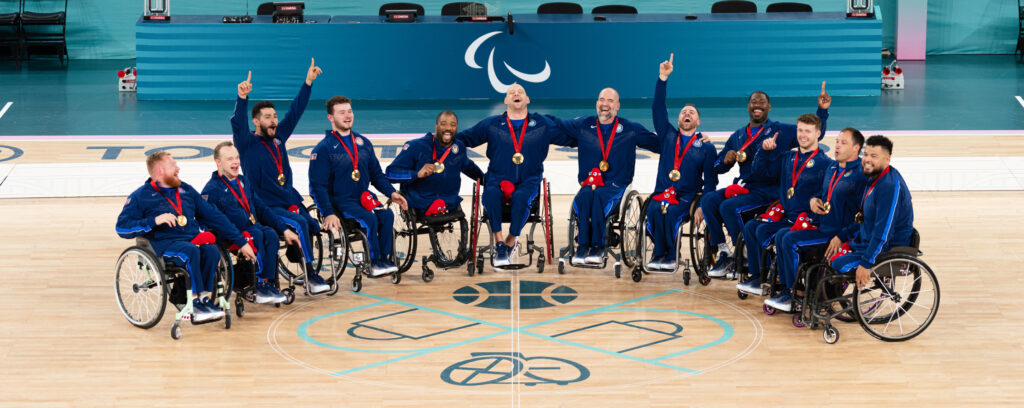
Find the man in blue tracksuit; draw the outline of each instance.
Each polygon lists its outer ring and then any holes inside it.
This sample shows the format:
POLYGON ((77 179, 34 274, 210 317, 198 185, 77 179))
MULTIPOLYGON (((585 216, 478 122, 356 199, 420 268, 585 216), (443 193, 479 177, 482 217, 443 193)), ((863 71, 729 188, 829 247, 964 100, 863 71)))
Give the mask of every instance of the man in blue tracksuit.
POLYGON ((189 272, 193 299, 194 323, 200 323, 224 317, 224 311, 209 298, 215 288, 216 270, 221 256, 213 240, 202 241, 199 221, 211 228, 224 239, 240 247, 240 254, 249 260, 255 260, 256 256, 239 230, 218 210, 206 202, 194 188, 180 181, 178 174, 179 168, 169 153, 161 151, 147 156, 147 167, 151 178, 129 196, 118 217, 115 229, 119 236, 128 239, 142 236, 149 240, 157 256, 162 257, 166 261, 183 267, 189 272))
POLYGON ((884 136, 876 135, 866 139, 862 164, 863 171, 870 179, 860 200, 860 210, 856 221, 861 222, 858 230, 849 242, 851 253, 844 255, 832 260, 832 267, 844 274, 856 269, 856 282, 861 287, 868 285, 872 279, 870 269, 876 261, 879 254, 897 246, 909 246, 913 228, 913 216, 912 199, 908 187, 899 172, 889 164, 892 150, 892 142, 884 136))
POLYGON ((382 206, 373 193, 369 192, 370 183, 406 210, 407 203, 402 195, 395 190, 383 173, 371 142, 366 138, 352 130, 354 116, 350 99, 343 96, 335 96, 328 100, 326 106, 332 129, 326 132, 325 137, 315 146, 310 158, 309 177, 312 196, 324 218, 324 229, 337 230, 341 228, 340 216, 357 221, 366 234, 372 275, 379 276, 397 271, 397 267, 390 261, 393 241, 394 215, 390 209, 382 206))
POLYGON ((838 250, 843 241, 848 240, 859 227, 854 221, 855 215, 859 209, 860 199, 867 182, 867 177, 863 174, 859 154, 865 139, 859 130, 852 128, 847 128, 842 130, 837 138, 834 153, 836 162, 829 166, 817 193, 810 200, 810 210, 814 213, 813 222, 817 229, 792 230, 783 228, 775 236, 777 263, 781 282, 787 289, 772 298, 765 300, 765 304, 787 313, 792 310, 792 299, 797 293, 793 292, 797 268, 801 261, 801 253, 828 245, 825 260, 838 250))
POLYGON ((505 100, 507 110, 504 114, 487 117, 471 128, 459 133, 456 138, 470 148, 486 143, 489 162, 482 198, 484 210, 488 216, 491 230, 496 240, 494 266, 508 266, 517 240, 528 217, 531 206, 538 196, 543 175, 543 164, 551 144, 574 147, 576 141, 560 127, 554 118, 536 113, 528 113, 527 108, 530 101, 523 87, 514 83, 507 90, 505 100), (502 220, 501 213, 504 196, 502 183, 510 190, 511 220, 502 220), (502 221, 510 222, 508 237, 502 237, 502 221))
POLYGON ((284 223, 297 232, 301 240, 307 274, 314 286, 322 287, 324 282, 312 268, 313 255, 310 237, 320 231, 318 223, 306 211, 302 197, 293 186, 293 180, 286 143, 294 130, 309 100, 312 83, 322 71, 312 60, 305 81, 284 118, 279 123, 273 104, 267 101, 257 103, 252 110, 252 122, 257 130, 250 132, 246 119, 247 95, 252 91, 251 70, 247 80, 238 84, 238 95, 231 121, 234 143, 240 154, 243 172, 247 177, 253 190, 284 223))
POLYGON ((459 207, 462 200, 459 194, 462 173, 474 180, 481 180, 484 176, 482 171, 468 156, 468 151, 464 144, 456 139, 458 120, 454 112, 446 109, 437 116, 434 134, 429 133, 406 143, 398 155, 387 168, 385 174, 392 183, 400 183, 400 190, 419 217, 427 213, 429 208, 438 200, 444 203, 444 207, 453 210, 459 207))
POLYGON ((654 194, 646 212, 646 227, 654 242, 654 250, 647 268, 655 270, 674 270, 677 262, 675 246, 677 227, 688 219, 690 206, 699 190, 706 194, 714 191, 718 182, 718 176, 714 169, 716 154, 715 147, 696 130, 700 123, 700 115, 696 107, 688 104, 681 109, 677 119, 678 129, 674 128, 668 120, 666 102, 667 80, 673 69, 673 54, 669 60, 661 63, 652 106, 653 121, 661 144, 654 194))
POLYGON ((231 141, 219 143, 214 149, 214 160, 218 169, 212 173, 211 178, 202 190, 202 197, 219 210, 231 221, 233 225, 245 234, 255 247, 258 258, 254 264, 258 278, 254 293, 256 303, 283 303, 286 299, 273 283, 276 279, 279 246, 278 235, 282 234, 287 243, 299 245, 298 236, 281 221, 252 190, 244 176, 240 174, 240 161, 238 153, 231 141))
MULTIPOLYGON (((742 213, 764 206, 779 198, 777 194, 778 178, 757 173, 752 168, 753 159, 760 149, 764 139, 777 136, 776 143, 781 152, 787 151, 797 146, 796 133, 796 125, 779 123, 767 119, 771 107, 768 95, 761 91, 754 91, 748 100, 749 125, 739 129, 732 134, 721 151, 715 164, 715 169, 721 175, 730 170, 734 164, 739 163, 739 176, 733 183, 741 185, 750 192, 727 198, 725 188, 703 196, 701 202, 701 210, 707 226, 711 247, 717 246, 720 253, 715 265, 707 274, 711 277, 725 277, 732 264, 732 250, 726 243, 722 228, 723 222, 733 242, 739 238, 743 227, 742 213)), ((824 81, 818 99, 818 109, 816 113, 821 123, 821 132, 817 140, 824 138, 831 98, 825 90, 824 81)))
POLYGON ((633 180, 638 146, 658 154, 660 146, 660 138, 639 124, 617 116, 620 106, 618 92, 611 88, 601 90, 596 104, 597 114, 570 120, 558 120, 563 129, 578 142, 578 177, 581 187, 574 199, 572 210, 577 218, 576 250, 571 259, 571 264, 602 264, 605 254, 606 218, 614 211, 626 188, 633 180))
POLYGON ((753 171, 759 174, 775 177, 780 181, 776 187, 779 199, 778 204, 783 212, 777 219, 759 219, 750 221, 744 225, 743 236, 747 257, 749 278, 744 282, 737 284, 737 289, 743 292, 760 295, 760 279, 762 251, 778 231, 792 227, 795 223, 800 222, 800 228, 810 228, 811 221, 798 219, 801 214, 806 215, 810 209, 810 199, 819 191, 826 170, 835 162, 821 152, 818 144, 821 122, 817 115, 805 114, 797 119, 797 133, 798 149, 794 151, 783 151, 778 147, 776 136, 766 139, 754 159, 753 171))

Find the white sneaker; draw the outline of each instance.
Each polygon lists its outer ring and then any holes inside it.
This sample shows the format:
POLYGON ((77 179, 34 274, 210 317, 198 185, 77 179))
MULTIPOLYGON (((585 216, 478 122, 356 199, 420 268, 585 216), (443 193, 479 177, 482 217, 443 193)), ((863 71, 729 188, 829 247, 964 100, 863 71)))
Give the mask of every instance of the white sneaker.
POLYGON ((374 265, 371 269, 371 276, 376 277, 385 275, 391 272, 389 268, 385 266, 378 263, 374 265))
POLYGON ((585 263, 592 265, 598 265, 602 263, 604 258, 604 249, 597 247, 591 247, 585 259, 585 263))

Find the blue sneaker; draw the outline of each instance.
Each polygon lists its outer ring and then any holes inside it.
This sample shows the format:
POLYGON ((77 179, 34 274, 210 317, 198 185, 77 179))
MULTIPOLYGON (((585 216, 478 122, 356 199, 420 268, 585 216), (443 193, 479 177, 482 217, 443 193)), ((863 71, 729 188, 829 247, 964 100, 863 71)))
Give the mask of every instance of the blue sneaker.
POLYGON ((752 276, 745 281, 736 285, 737 289, 742 292, 754 295, 761 296, 762 294, 761 287, 761 283, 758 276, 754 275, 756 276, 752 276))
POLYGON ((383 267, 390 273, 398 272, 399 268, 395 265, 388 259, 384 259, 380 261, 381 266, 383 267))
POLYGON ((498 242, 495 246, 494 252, 495 252, 494 256, 493 265, 497 267, 505 266, 510 265, 509 254, 511 248, 503 242, 498 242))
POLYGON ((785 290, 779 294, 765 301, 765 304, 774 308, 777 310, 785 312, 790 312, 792 309, 792 295, 789 290, 785 290))
POLYGON ((201 301, 209 312, 213 314, 215 319, 218 319, 223 317, 225 313, 223 309, 222 309, 213 301, 207 297, 203 297, 201 301))
POLYGON ((279 303, 284 300, 278 298, 278 295, 283 298, 279 291, 275 296, 276 289, 270 284, 268 280, 261 279, 257 286, 254 294, 255 296, 254 302, 259 304, 274 303, 279 303))
POLYGON ((725 277, 728 273, 733 263, 733 259, 726 252, 721 252, 716 263, 708 272, 708 276, 714 278, 721 278, 725 277))
POLYGON ((598 265, 602 263, 604 259, 604 248, 599 246, 591 246, 585 258, 585 263, 592 265, 598 265))
POLYGON ((585 259, 589 251, 589 246, 577 246, 574 254, 571 259, 571 263, 575 265, 580 265, 586 263, 585 259))
POLYGON ((208 321, 213 320, 215 315, 208 309, 201 299, 197 298, 192 298, 192 305, 193 313, 192 322, 197 324, 198 323, 202 323, 208 321))
POLYGON ((307 287, 311 295, 315 295, 319 294, 324 293, 330 290, 330 286, 317 274, 308 273, 307 279, 307 287))

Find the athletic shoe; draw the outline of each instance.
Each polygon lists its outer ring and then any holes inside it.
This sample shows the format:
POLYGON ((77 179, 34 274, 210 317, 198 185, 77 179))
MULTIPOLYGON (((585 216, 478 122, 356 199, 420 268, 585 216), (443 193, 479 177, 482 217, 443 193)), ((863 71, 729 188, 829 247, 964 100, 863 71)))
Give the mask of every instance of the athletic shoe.
POLYGON ((792 309, 792 296, 789 290, 785 290, 779 294, 769 299, 765 300, 765 304, 774 308, 777 310, 785 312, 790 312, 792 309))
POLYGON ((279 303, 284 302, 285 296, 278 291, 268 280, 261 280, 257 285, 255 293, 255 303, 261 304, 274 303, 279 303))
POLYGON ((604 248, 597 246, 591 246, 585 258, 585 263, 592 265, 598 265, 603 262, 604 254, 604 248))
POLYGON ((387 269, 388 273, 392 273, 396 272, 400 269, 392 263, 388 259, 384 259, 380 261, 381 266, 387 269))
POLYGON ((503 242, 499 242, 495 245, 494 249, 495 255, 494 253, 493 266, 500 267, 510 265, 509 254, 512 248, 511 248, 503 242))
POLYGON ((676 268, 676 260, 672 259, 671 260, 669 256, 667 256, 663 258, 662 257, 661 262, 662 270, 665 271, 674 271, 676 268))
POLYGON ((390 273, 387 267, 383 265, 384 264, 380 261, 373 263, 371 269, 371 276, 376 277, 382 276, 390 273))
POLYGON ((201 301, 208 310, 214 315, 214 319, 218 319, 224 317, 225 312, 213 301, 209 297, 204 297, 201 301))
POLYGON ((215 319, 215 314, 210 311, 202 300, 198 298, 193 298, 192 303, 193 313, 192 322, 197 324, 209 321, 215 319))
POLYGON ((733 259, 724 252, 721 252, 719 256, 718 260, 712 268, 708 272, 708 276, 714 278, 720 278, 725 277, 728 273, 733 263, 733 259))
POLYGON ((310 273, 308 276, 308 283, 307 287, 310 294, 315 295, 321 294, 330 291, 330 286, 319 275, 310 273))
POLYGON ((760 296, 762 292, 760 287, 761 283, 758 276, 752 276, 745 281, 741 283, 736 285, 737 289, 742 292, 754 295, 760 296))
POLYGON ((574 254, 571 259, 571 264, 578 265, 585 264, 585 258, 589 251, 589 246, 578 246, 574 254))

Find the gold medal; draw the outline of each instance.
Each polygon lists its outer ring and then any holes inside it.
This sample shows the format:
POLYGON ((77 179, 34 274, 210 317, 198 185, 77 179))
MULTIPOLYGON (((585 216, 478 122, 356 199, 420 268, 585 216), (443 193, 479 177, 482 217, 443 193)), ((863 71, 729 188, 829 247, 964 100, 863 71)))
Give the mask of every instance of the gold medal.
POLYGON ((737 161, 743 163, 741 162, 745 162, 747 155, 745 151, 739 151, 737 155, 737 161))
POLYGON ((854 220, 857 224, 859 224, 863 223, 864 219, 863 213, 861 212, 859 212, 855 215, 854 220))
POLYGON ((795 191, 793 187, 789 188, 786 193, 788 199, 792 199, 795 193, 795 191))
POLYGON ((284 185, 286 180, 286 176, 282 173, 279 173, 277 180, 278 184, 283 186, 284 185))
POLYGON ((183 215, 179 215, 177 218, 177 222, 178 226, 185 226, 187 223, 187 218, 183 215))
POLYGON ((351 171, 351 178, 355 181, 359 181, 360 179, 360 173, 358 169, 351 171))
POLYGON ((439 162, 436 162, 434 163, 435 167, 435 172, 438 173, 443 173, 445 166, 444 164, 439 162))
POLYGON ((823 205, 823 211, 826 215, 827 214, 829 213, 831 209, 831 206, 830 202, 825 202, 823 205))
POLYGON ((524 156, 520 153, 516 152, 512 157, 512 162, 517 165, 522 164, 524 161, 524 156))
POLYGON ((667 214, 667 210, 668 204, 664 202, 662 202, 661 205, 661 213, 663 214, 667 214))
POLYGON ((598 168, 603 172, 607 172, 609 170, 610 166, 610 164, 606 161, 601 161, 599 164, 598 168))
POLYGON ((681 176, 681 173, 677 170, 673 169, 675 170, 670 171, 669 174, 669 179, 674 182, 679 180, 681 176))
POLYGON ((255 218, 251 212, 249 215, 249 219, 252 224, 255 224, 256 222, 255 218))

